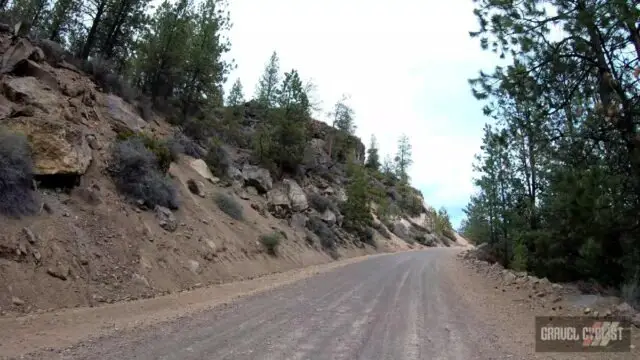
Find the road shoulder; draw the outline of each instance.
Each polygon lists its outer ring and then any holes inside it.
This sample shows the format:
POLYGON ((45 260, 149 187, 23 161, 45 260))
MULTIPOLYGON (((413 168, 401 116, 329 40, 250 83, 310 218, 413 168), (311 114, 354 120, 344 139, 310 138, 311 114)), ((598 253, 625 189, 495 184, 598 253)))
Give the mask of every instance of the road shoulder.
POLYGON ((377 254, 352 258, 325 264, 317 265, 253 279, 214 286, 147 299, 113 304, 92 308, 87 307, 16 317, 8 317, 0 319, 0 353, 4 357, 16 357, 40 351, 62 351, 80 342, 93 340, 119 332, 139 329, 217 307, 227 305, 243 297, 268 291, 341 267, 379 256, 386 256, 390 254, 377 254))

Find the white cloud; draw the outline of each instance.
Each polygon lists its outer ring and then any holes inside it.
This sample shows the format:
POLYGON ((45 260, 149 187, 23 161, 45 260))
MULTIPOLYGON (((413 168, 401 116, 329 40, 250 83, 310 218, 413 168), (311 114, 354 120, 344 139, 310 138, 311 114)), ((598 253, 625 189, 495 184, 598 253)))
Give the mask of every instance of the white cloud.
POLYGON ((382 154, 395 153, 397 139, 404 132, 411 138, 414 163, 410 174, 415 185, 430 190, 426 200, 435 206, 463 207, 471 191, 471 162, 479 147, 483 122, 480 106, 472 97, 467 82, 480 68, 490 66, 494 57, 481 51, 477 41, 469 38, 468 32, 476 27, 472 0, 427 1, 423 0, 366 1, 362 0, 329 0, 312 2, 296 0, 233 0, 230 8, 233 28, 229 35, 232 43, 231 55, 239 67, 231 74, 229 85, 239 76, 248 96, 252 94, 266 62, 274 49, 279 53, 282 72, 294 68, 304 77, 313 79, 317 86, 317 94, 327 112, 342 93, 351 94, 351 104, 356 114, 359 135, 367 145, 371 134, 376 134, 382 154))

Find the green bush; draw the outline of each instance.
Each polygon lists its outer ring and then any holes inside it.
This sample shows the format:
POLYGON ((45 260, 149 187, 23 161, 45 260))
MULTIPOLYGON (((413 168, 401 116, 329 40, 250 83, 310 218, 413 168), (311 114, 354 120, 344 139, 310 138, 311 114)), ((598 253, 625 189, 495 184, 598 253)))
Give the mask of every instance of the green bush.
POLYGON ((239 202, 235 200, 233 196, 223 193, 219 193, 215 196, 214 200, 219 208, 225 213, 235 220, 244 220, 243 207, 239 202))
POLYGON ((270 254, 275 255, 277 251, 277 248, 280 242, 281 238, 281 234, 277 232, 272 232, 274 233, 266 234, 260 236, 260 241, 270 254))

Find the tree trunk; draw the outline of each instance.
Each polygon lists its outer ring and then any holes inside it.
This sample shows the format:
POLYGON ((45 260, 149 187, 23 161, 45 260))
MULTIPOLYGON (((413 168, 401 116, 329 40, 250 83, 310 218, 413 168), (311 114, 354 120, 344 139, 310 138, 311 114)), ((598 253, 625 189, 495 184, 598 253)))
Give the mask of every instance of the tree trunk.
POLYGON ((107 4, 107 0, 102 0, 99 4, 91 27, 84 44, 80 57, 82 60, 86 60, 89 56, 94 44, 98 28, 102 20, 103 15, 107 4))

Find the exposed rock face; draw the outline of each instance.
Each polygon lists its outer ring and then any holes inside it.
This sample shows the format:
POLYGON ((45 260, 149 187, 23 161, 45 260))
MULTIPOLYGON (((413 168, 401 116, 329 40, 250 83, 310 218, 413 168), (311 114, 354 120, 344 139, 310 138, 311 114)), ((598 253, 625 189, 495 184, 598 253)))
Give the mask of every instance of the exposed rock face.
POLYGON ((188 157, 187 156, 188 160, 189 166, 205 179, 213 183, 218 183, 219 179, 213 175, 208 166, 202 159, 196 159, 188 157))
POLYGON ((331 164, 332 160, 325 150, 326 146, 326 141, 322 139, 313 138, 308 143, 304 153, 303 162, 306 167, 316 169, 324 167, 326 170, 330 164, 331 164))
MULTIPOLYGON (((310 134, 312 138, 316 139, 320 139, 324 140, 326 145, 328 139, 329 139, 335 134, 337 130, 329 125, 321 121, 316 120, 312 120, 310 124, 310 134)), ((353 136, 349 136, 349 140, 356 144, 354 152, 354 158, 358 163, 363 164, 365 159, 365 147, 361 140, 357 137, 353 136)))
POLYGON ((297 212, 306 210, 309 206, 306 195, 302 189, 295 180, 287 179, 283 180, 284 187, 287 191, 287 195, 290 201, 292 209, 297 212))
POLYGON ((336 225, 337 219, 336 214, 332 211, 328 209, 327 209, 321 214, 320 218, 330 226, 333 226, 335 223, 336 225))
POLYGON ((29 76, 10 79, 6 80, 3 85, 4 91, 8 99, 14 102, 23 104, 32 105, 44 112, 53 115, 58 115, 63 105, 62 99, 54 92, 45 89, 37 78, 29 76))
POLYGON ((403 239, 408 239, 409 237, 409 230, 408 226, 402 221, 401 220, 394 222, 393 227, 394 225, 392 232, 399 237, 403 239))
POLYGON ((246 185, 255 187, 260 193, 265 193, 273 188, 273 182, 268 170, 253 165, 245 164, 242 169, 242 175, 246 185))
POLYGON ((69 174, 80 175, 85 173, 92 160, 92 153, 82 129, 70 125, 66 126, 61 123, 56 123, 43 120, 32 119, 13 119, 7 125, 12 130, 26 135, 29 140, 34 162, 34 174, 39 175, 69 174))
POLYGON ((42 61, 44 57, 42 50, 34 46, 26 39, 22 38, 16 43, 6 52, 4 54, 1 59, 1 67, 0 72, 5 73, 12 72, 15 68, 17 64, 26 60, 42 61))
POLYGON ((146 128, 147 124, 132 108, 132 107, 119 97, 111 94, 105 97, 107 113, 106 115, 113 121, 112 125, 115 131, 118 132, 126 131, 139 132, 146 128))

